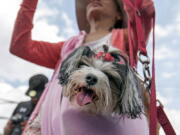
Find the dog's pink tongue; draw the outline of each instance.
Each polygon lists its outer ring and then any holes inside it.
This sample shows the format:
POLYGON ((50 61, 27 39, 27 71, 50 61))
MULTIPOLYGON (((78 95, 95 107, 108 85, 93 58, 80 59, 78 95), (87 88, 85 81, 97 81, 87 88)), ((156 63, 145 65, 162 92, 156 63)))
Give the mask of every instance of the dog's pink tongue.
POLYGON ((81 106, 85 105, 92 102, 92 99, 90 95, 82 91, 83 92, 79 92, 77 95, 76 99, 78 104, 81 106))

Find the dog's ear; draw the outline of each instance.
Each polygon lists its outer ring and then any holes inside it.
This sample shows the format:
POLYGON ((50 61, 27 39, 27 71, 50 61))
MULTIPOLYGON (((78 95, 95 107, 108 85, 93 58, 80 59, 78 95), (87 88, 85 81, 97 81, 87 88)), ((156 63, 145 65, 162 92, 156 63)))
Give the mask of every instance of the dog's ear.
POLYGON ((67 84, 69 77, 72 72, 77 69, 82 56, 91 57, 93 54, 94 56, 94 54, 90 48, 86 46, 82 46, 78 48, 73 51, 62 63, 60 68, 59 79, 60 84, 63 85, 67 84))
POLYGON ((126 80, 125 88, 124 88, 120 105, 119 104, 120 109, 119 109, 122 114, 126 114, 130 117, 132 118, 136 118, 140 116, 140 115, 143 111, 142 95, 141 90, 142 87, 141 86, 140 81, 135 74, 132 68, 130 67, 129 66, 126 80))
POLYGON ((82 56, 91 57, 95 55, 95 53, 90 49, 91 48, 87 46, 85 47, 84 48, 82 55, 82 56))

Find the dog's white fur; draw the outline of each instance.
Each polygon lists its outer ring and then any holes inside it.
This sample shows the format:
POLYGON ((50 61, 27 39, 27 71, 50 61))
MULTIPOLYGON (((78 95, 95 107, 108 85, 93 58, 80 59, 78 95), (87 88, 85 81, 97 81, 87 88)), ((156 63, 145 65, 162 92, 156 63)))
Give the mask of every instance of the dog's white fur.
POLYGON ((67 82, 65 83, 61 83, 63 86, 63 95, 69 98, 70 102, 74 105, 80 109, 88 112, 106 114, 110 114, 115 113, 128 115, 133 118, 138 117, 142 111, 142 101, 140 96, 138 79, 137 79, 134 74, 127 62, 125 66, 128 74, 124 75, 121 72, 121 66, 111 61, 105 61, 102 59, 97 59, 93 57, 89 56, 83 55, 85 49, 87 51, 85 47, 81 47, 74 52, 70 57, 66 59, 62 65, 62 71, 60 71, 60 78, 61 82, 67 82), (95 100, 91 103, 83 106, 79 106, 76 102, 75 98, 77 93, 76 89, 80 87, 87 87, 93 90, 99 100, 95 100), (90 86, 86 83, 85 79, 88 74, 93 74, 98 78, 98 82, 94 85, 90 86), (84 63, 84 64, 79 66, 79 63, 84 63), (120 87, 120 83, 122 83, 122 87, 120 87))
POLYGON ((100 69, 102 69, 102 70, 112 65, 108 63, 104 64, 100 60, 98 61, 94 61, 95 63, 93 64, 97 66, 95 67, 82 66, 80 69, 74 71, 70 77, 69 80, 68 85, 64 87, 64 95, 68 97, 72 103, 76 105, 81 109, 85 110, 89 112, 96 113, 104 113, 111 112, 113 111, 113 107, 112 92, 110 86, 109 81, 107 77, 100 69), (93 90, 98 96, 98 100, 92 103, 82 107, 77 105, 75 100, 74 97, 75 92, 74 92, 77 87, 80 87, 87 86, 85 79, 88 74, 91 74, 96 75, 96 76, 98 79, 97 83, 95 85, 89 86, 87 87, 93 90))

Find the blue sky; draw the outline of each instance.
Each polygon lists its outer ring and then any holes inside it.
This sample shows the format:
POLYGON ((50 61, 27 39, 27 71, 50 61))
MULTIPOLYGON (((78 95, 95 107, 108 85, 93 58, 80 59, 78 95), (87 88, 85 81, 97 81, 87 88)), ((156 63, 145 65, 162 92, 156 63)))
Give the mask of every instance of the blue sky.
MULTIPOLYGON (((180 133, 180 106, 179 101, 180 94, 179 90, 180 86, 180 59, 179 61, 180 53, 180 7, 180 0, 155 0, 156 14, 157 14, 156 21, 156 66, 157 94, 164 104, 167 112, 177 132, 180 133)), ((14 22, 21 0, 7 0, 5 1, 1 1, 0 10, 0 47, 1 45, 0 62, 1 66, 0 71, 0 98, 11 99, 16 101, 27 100, 28 98, 24 96, 24 93, 27 88, 27 82, 29 77, 34 74, 38 73, 42 73, 46 74, 49 78, 52 74, 52 70, 35 65, 22 60, 16 57, 11 55, 8 50, 11 35, 14 22)), ((37 40, 43 40, 47 41, 56 42, 67 39, 72 36, 77 34, 78 30, 76 22, 74 4, 74 0, 40 0, 38 6, 34 21, 33 38, 37 40)), ((15 105, 3 104, 2 105, 0 100, 0 116, 4 116, 9 117, 14 109, 15 105)), ((0 120, 0 134, 2 131, 2 129, 6 121, 4 120, 0 120)))

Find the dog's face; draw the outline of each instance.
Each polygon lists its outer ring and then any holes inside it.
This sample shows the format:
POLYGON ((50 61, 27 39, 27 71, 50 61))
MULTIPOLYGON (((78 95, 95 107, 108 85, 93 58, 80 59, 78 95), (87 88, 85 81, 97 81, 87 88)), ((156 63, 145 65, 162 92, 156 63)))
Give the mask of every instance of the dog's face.
POLYGON ((139 96, 140 95, 138 91, 139 87, 138 84, 137 79, 133 73, 133 72, 129 66, 127 60, 120 52, 105 53, 99 52, 101 53, 96 54, 88 47, 80 47, 73 52, 68 58, 64 60, 61 66, 59 80, 60 78, 60 83, 63 87, 63 95, 67 97, 73 105, 79 108, 79 109, 93 113, 110 114, 114 113, 119 114, 124 114, 129 116, 135 118, 141 113, 142 109, 142 104, 141 100, 139 96))

